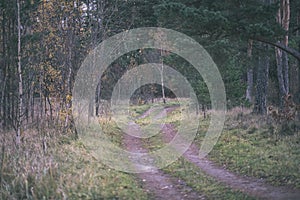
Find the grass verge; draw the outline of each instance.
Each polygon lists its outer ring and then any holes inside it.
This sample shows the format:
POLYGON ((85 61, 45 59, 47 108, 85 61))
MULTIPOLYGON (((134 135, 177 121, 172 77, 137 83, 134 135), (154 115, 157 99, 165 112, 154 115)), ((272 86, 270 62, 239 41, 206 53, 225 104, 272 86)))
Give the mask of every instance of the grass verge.
MULTIPOLYGON (((82 140, 72 140, 67 137, 58 136, 55 130, 48 130, 44 129, 42 133, 31 129, 22 144, 17 148, 14 143, 13 139, 14 133, 0 133, 0 139, 2 145, 0 151, 0 199, 137 199, 148 199, 147 195, 140 186, 140 185, 132 175, 110 169, 95 158, 92 153, 82 140)), ((106 133, 116 145, 121 142, 120 136, 115 128, 115 125, 106 123, 106 128, 111 131, 106 133)))
POLYGON ((296 188, 300 188, 300 150, 299 146, 300 140, 300 132, 294 132, 293 135, 286 135, 284 134, 278 135, 273 132, 273 126, 260 117, 249 114, 233 113, 227 118, 226 127, 213 150, 210 154, 210 158, 217 163, 226 167, 232 171, 254 177, 265 179, 273 185, 284 185, 296 188))
MULTIPOLYGON (((300 134, 299 129, 294 130, 293 126, 289 127, 271 124, 273 123, 264 117, 254 115, 248 110, 236 110, 227 112, 227 118, 224 129, 217 143, 212 151, 209 155, 209 158, 221 166, 223 166, 234 172, 245 175, 264 179, 271 184, 277 186, 288 186, 294 188, 300 188, 300 150, 299 146, 300 142, 300 134), (288 132, 284 132, 284 130, 288 130, 288 132)), ((209 118, 207 119, 201 119, 198 133, 195 142, 200 146, 209 125, 209 118)), ((167 120, 174 121, 171 123, 178 127, 180 118, 179 117, 179 111, 171 113, 174 116, 169 116, 167 120)))

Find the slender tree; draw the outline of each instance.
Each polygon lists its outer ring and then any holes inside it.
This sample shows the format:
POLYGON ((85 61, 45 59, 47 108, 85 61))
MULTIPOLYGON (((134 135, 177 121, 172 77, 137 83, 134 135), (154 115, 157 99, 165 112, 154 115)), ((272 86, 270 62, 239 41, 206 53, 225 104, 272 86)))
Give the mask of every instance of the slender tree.
POLYGON ((17 20, 18 38, 18 46, 17 50, 18 64, 18 79, 19 77, 18 84, 18 95, 19 93, 18 100, 18 113, 17 126, 16 143, 18 144, 20 143, 20 139, 23 126, 23 80, 22 76, 21 57, 21 28, 20 9, 20 0, 17 0, 17 20))
MULTIPOLYGON (((246 99, 249 103, 253 103, 253 83, 254 85, 253 78, 253 66, 249 66, 247 70, 247 86, 246 95, 246 99)), ((253 45, 253 41, 251 40, 249 40, 248 45, 247 55, 249 60, 250 65, 252 65, 252 57, 253 45)))

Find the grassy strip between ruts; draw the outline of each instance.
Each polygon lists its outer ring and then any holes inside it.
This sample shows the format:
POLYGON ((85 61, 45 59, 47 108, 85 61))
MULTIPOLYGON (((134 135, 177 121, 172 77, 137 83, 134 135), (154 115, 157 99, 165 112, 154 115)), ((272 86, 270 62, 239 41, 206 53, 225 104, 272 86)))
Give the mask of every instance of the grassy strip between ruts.
MULTIPOLYGON (((267 119, 251 114, 248 110, 235 110, 227 113, 227 118, 224 129, 217 143, 212 151, 209 155, 209 158, 218 164, 225 167, 234 172, 267 180, 271 184, 277 186, 282 185, 289 186, 295 188, 300 188, 300 175, 299 171, 300 161, 300 150, 299 146, 300 140, 300 136, 299 129, 294 132, 286 134, 284 132, 278 133, 274 129, 274 124, 270 123, 267 119)), ((196 143, 200 146, 209 124, 209 119, 203 119, 202 117, 200 124, 199 132, 196 138, 196 143)), ((176 127, 179 123, 179 112, 175 111, 168 118, 174 122, 172 122, 176 127)))
POLYGON ((175 162, 162 170, 168 173, 173 176, 175 176, 181 179, 189 186, 198 192, 205 195, 207 199, 241 199, 245 200, 250 199, 255 199, 241 192, 232 190, 232 189, 225 186, 214 179, 208 176, 204 173, 196 166, 185 159, 185 158, 181 157, 175 162))
MULTIPOLYGON (((191 163, 186 160, 186 159, 182 157, 167 167, 161 170, 175 177, 179 178, 190 187, 201 194, 205 195, 207 199, 254 199, 240 192, 231 189, 218 182, 201 171, 198 167, 191 163)), ((157 150, 164 146, 160 133, 159 135, 144 140, 144 144, 145 148, 150 148, 148 149, 152 151, 157 150)))
POLYGON ((180 102, 176 99, 168 99, 166 103, 167 104, 165 104, 161 102, 157 102, 152 104, 151 103, 147 104, 137 105, 130 105, 130 107, 129 108, 131 117, 137 118, 143 114, 152 107, 154 107, 154 108, 159 106, 163 107, 174 106, 179 105, 179 103, 183 104, 187 103, 184 101, 180 102))
MULTIPOLYGON (((199 168, 182 157, 167 167, 161 170, 167 173, 182 180, 184 184, 186 184, 194 190, 200 193, 205 195, 207 199, 254 199, 238 191, 235 191, 227 187, 208 176, 199 169, 199 168)), ((164 145, 161 134, 157 134, 157 135, 143 140, 144 147, 149 149, 150 151, 154 151, 159 149, 163 147, 164 145)), ((165 121, 172 122, 176 122, 171 120, 177 120, 181 118, 171 114, 165 121)), ((177 110, 173 112, 180 114, 177 110)))

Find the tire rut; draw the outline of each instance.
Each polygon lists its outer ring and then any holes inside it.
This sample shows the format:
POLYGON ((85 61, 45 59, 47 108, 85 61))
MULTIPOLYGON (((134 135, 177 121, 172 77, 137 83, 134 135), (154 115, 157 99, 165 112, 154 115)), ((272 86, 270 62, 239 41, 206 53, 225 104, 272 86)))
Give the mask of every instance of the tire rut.
MULTIPOLYGON (((199 154, 199 149, 197 145, 193 143, 187 151, 183 155, 188 161, 194 164, 198 167, 204 172, 208 175, 214 178, 218 181, 236 190, 238 190, 251 196, 263 199, 281 200, 286 199, 300 199, 300 191, 291 189, 286 187, 278 187, 267 184, 264 180, 251 177, 242 176, 229 171, 223 168, 216 165, 211 161, 209 159, 205 158, 200 159, 199 154)), ((163 133, 164 137, 164 142, 169 143, 176 134, 176 131, 173 125, 169 124, 165 124, 162 128, 163 133)))
MULTIPOLYGON (((152 194, 154 199, 172 199, 176 200, 191 199, 191 200, 196 199, 206 199, 204 195, 201 195, 195 192, 189 187, 181 180, 173 177, 163 172, 157 168, 154 164, 152 166, 140 164, 144 162, 136 159, 140 159, 137 157, 133 157, 129 159, 135 169, 142 170, 152 171, 150 172, 144 172, 136 174, 146 192, 152 194)), ((149 151, 143 147, 143 144, 141 139, 124 133, 123 142, 125 147, 129 152, 140 153, 146 153, 149 151)), ((132 122, 128 126, 128 132, 139 131, 138 125, 132 122)), ((143 159, 151 160, 151 157, 143 156, 143 159)), ((146 115, 141 115, 144 117, 146 115)), ((150 112, 146 113, 149 114, 150 112)))

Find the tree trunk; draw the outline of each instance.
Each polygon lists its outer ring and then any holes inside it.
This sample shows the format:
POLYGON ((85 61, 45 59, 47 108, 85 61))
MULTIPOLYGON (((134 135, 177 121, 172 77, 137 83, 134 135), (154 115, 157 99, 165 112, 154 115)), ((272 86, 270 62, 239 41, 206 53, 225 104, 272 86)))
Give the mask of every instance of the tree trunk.
POLYGON ((269 68, 270 60, 269 56, 265 55, 261 55, 263 56, 259 56, 258 61, 257 77, 256 86, 256 99, 254 111, 257 114, 263 115, 267 113, 267 94, 268 88, 269 68))
MULTIPOLYGON (((300 85, 298 85, 298 103, 300 103, 300 85)), ((299 28, 300 22, 300 12, 299 10, 298 14, 297 23, 299 28)), ((300 84, 300 71, 298 67, 298 75, 299 78, 298 79, 300 84)), ((298 43, 298 49, 300 53, 300 40, 298 43)), ((299 68, 300 66, 300 60, 298 60, 298 66, 299 68)), ((300 34, 299 31, 298 31, 297 35, 299 38, 300 34)), ((300 115, 300 112, 299 113, 300 115)))
POLYGON ((3 82, 2 85, 1 100, 0 102, 2 106, 1 105, 0 115, 2 122, 2 124, 0 124, 3 128, 6 128, 7 119, 6 118, 6 111, 5 113, 6 107, 5 97, 6 93, 5 95, 6 88, 7 76, 6 67, 8 66, 4 66, 5 68, 3 75, 5 77, 3 82))
POLYGON ((287 94, 287 92, 284 78, 285 76, 284 77, 283 66, 283 57, 282 53, 284 52, 280 51, 282 50, 276 49, 276 55, 277 71, 277 75, 279 86, 280 95, 281 97, 286 94, 287 94))
MULTIPOLYGON (((252 93, 253 89, 253 70, 252 66, 247 69, 247 82, 246 99, 247 101, 252 104, 253 102, 253 97, 252 93)), ((247 55, 249 59, 250 64, 251 63, 252 57, 253 41, 251 39, 248 44, 248 48, 247 55)))
POLYGON ((286 93, 289 93, 290 92, 289 77, 289 67, 290 69, 289 65, 288 56, 286 52, 283 52, 283 68, 284 78, 284 82, 286 89, 286 93))
POLYGON ((164 76, 163 78, 164 66, 163 62, 162 60, 161 74, 161 84, 162 92, 163 102, 165 105, 166 101, 165 95, 164 82, 164 76))
POLYGON ((23 82, 22 77, 21 58, 21 31, 20 12, 20 0, 17 0, 17 14, 18 32, 18 79, 19 77, 18 86, 18 94, 19 92, 18 101, 18 113, 17 126, 16 143, 17 145, 20 144, 21 131, 22 127, 22 123, 23 107, 23 82))
POLYGON ((100 101, 101 96, 100 98, 101 92, 101 80, 99 80, 99 83, 97 85, 95 98, 95 102, 96 106, 95 111, 96 116, 99 117, 100 101))
POLYGON ((74 40, 73 42, 74 36, 73 31, 71 27, 68 27, 68 36, 65 46, 66 44, 65 48, 67 53, 66 57, 67 75, 67 79, 65 83, 64 92, 64 98, 66 99, 64 103, 66 104, 64 106, 66 110, 66 115, 65 122, 64 127, 65 125, 65 129, 70 128, 70 122, 71 114, 70 112, 72 104, 71 98, 72 90, 72 81, 73 69, 73 65, 72 61, 73 57, 72 52, 73 54, 74 40))
POLYGON ((6 128, 7 120, 6 107, 5 97, 6 95, 6 86, 8 74, 7 64, 6 59, 6 27, 4 22, 6 21, 6 18, 4 10, 2 13, 2 48, 3 62, 0 64, 2 64, 3 80, 5 80, 1 83, 2 87, 1 98, 0 102, 1 104, 1 109, 0 113, 2 120, 2 124, 1 124, 4 130, 6 128))
MULTIPOLYGON (((288 56, 286 52, 276 47, 275 46, 275 51, 277 67, 277 73, 279 86, 280 102, 280 106, 283 106, 283 101, 282 97, 288 94, 289 92, 289 65, 288 56)), ((283 29, 287 32, 289 31, 290 15, 290 4, 289 0, 280 0, 280 7, 277 14, 276 18, 277 22, 281 25, 283 29)), ((284 41, 278 41, 281 42, 284 46, 288 47, 288 34, 285 34, 283 40, 284 41)))
POLYGON ((43 103, 43 80, 44 74, 43 70, 45 69, 41 68, 40 71, 39 89, 39 115, 37 115, 37 122, 40 123, 43 118, 43 113, 44 109, 42 108, 44 108, 43 103))
POLYGON ((253 103, 253 98, 252 94, 253 88, 253 69, 251 68, 247 70, 247 86, 246 95, 246 99, 249 103, 253 103))

